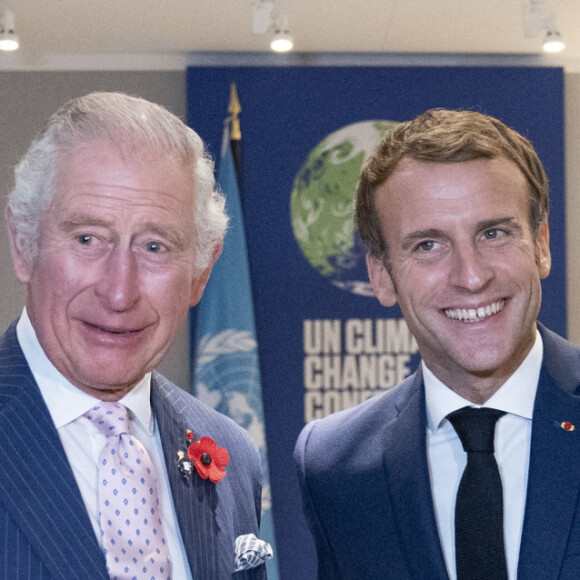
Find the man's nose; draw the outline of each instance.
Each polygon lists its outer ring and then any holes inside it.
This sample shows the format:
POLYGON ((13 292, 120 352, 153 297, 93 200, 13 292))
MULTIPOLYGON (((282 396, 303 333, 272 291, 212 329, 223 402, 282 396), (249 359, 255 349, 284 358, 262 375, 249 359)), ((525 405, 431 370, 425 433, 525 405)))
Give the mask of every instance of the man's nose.
POLYGON ((128 248, 114 247, 104 262, 99 282, 96 286, 97 295, 110 310, 119 312, 129 310, 138 300, 140 295, 139 291, 138 268, 137 260, 133 252, 128 248))
POLYGON ((476 245, 470 245, 453 250, 453 258, 450 267, 450 280, 453 284, 470 292, 476 292, 484 288, 493 276, 493 269, 488 257, 483 255, 476 245))

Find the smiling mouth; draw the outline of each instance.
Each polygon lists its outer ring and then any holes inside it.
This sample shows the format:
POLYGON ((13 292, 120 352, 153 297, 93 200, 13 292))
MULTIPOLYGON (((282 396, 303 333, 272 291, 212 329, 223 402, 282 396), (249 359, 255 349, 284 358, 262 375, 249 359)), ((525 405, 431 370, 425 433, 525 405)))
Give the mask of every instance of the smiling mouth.
POLYGON ((462 308, 444 310, 446 316, 450 319, 470 323, 479 322, 502 311, 505 305, 505 299, 503 299, 482 307, 462 309, 462 308))
POLYGON ((114 335, 130 335, 138 333, 142 329, 114 329, 102 327, 98 325, 94 324, 87 323, 89 327, 93 328, 95 330, 106 333, 114 335))

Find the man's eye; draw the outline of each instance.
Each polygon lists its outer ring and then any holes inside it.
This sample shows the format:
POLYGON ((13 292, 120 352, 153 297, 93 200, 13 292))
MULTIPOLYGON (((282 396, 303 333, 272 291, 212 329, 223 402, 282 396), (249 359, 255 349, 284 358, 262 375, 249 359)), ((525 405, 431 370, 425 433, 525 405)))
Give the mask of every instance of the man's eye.
POLYGON ((163 248, 161 244, 158 242, 147 242, 146 247, 148 252, 157 253, 161 252, 163 248))
POLYGON ((484 232, 484 237, 487 239, 494 239, 502 235, 503 232, 497 229, 489 229, 484 232))
POLYGON ((417 250, 425 251, 429 251, 433 250, 436 246, 436 242, 435 242, 431 240, 427 240, 422 242, 417 245, 417 250))
POLYGON ((88 245, 90 244, 92 240, 92 236, 88 234, 82 234, 77 237, 78 242, 83 245, 88 245))

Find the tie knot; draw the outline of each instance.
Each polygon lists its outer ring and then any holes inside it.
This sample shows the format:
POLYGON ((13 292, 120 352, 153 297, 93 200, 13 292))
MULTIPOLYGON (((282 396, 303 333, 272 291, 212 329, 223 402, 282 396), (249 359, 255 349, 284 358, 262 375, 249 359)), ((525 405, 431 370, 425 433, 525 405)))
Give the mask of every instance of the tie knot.
POLYGON ((115 402, 100 402, 84 414, 102 433, 109 437, 116 436, 129 432, 129 425, 128 410, 125 406, 115 402))
POLYGON ((450 413, 447 417, 452 424, 459 437, 466 452, 472 452, 477 451, 490 453, 494 453, 494 440, 495 426, 498 419, 505 414, 505 412, 489 408, 479 408, 465 407, 454 412, 450 413))

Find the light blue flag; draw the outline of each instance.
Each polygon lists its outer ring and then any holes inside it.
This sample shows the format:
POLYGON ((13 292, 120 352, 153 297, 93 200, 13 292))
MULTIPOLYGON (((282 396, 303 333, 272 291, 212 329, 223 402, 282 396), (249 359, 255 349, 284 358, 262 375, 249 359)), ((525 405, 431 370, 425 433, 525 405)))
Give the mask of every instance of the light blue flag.
POLYGON ((278 580, 279 576, 277 567, 265 433, 258 354, 248 258, 236 173, 228 131, 224 143, 217 179, 221 189, 226 197, 226 209, 231 221, 224 242, 223 252, 214 267, 197 310, 196 339, 197 345, 194 362, 193 391, 201 401, 232 418, 249 431, 260 450, 263 468, 262 516, 260 537, 272 545, 275 557, 267 562, 268 580, 278 580))

